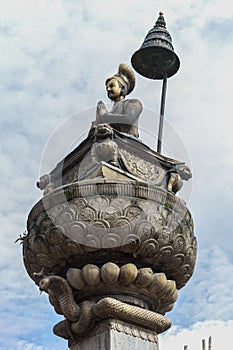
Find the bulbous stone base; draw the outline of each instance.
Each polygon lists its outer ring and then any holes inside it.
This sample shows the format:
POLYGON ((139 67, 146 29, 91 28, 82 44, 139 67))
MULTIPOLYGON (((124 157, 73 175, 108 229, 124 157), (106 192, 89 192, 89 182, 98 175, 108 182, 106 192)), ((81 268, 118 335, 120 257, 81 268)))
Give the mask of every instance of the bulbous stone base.
POLYGON ((135 181, 124 181, 96 179, 95 181, 83 181, 55 190, 46 196, 33 207, 28 219, 28 234, 24 240, 24 261, 28 274, 38 285, 39 279, 33 274, 40 272, 43 267, 47 274, 57 274, 63 277, 70 267, 82 268, 85 264, 92 263, 99 265, 109 261, 111 256, 111 261, 122 264, 133 262, 139 267, 151 267, 154 272, 164 272, 168 279, 174 280, 178 289, 182 288, 190 278, 194 269, 196 254, 196 241, 193 231, 193 223, 191 215, 183 201, 173 194, 158 187, 150 187, 135 181))
POLYGON ((174 194, 181 189, 184 180, 190 179, 192 173, 185 164, 165 157, 151 150, 144 144, 113 129, 107 124, 101 124, 92 128, 86 139, 48 174, 43 175, 36 185, 44 191, 44 198, 33 207, 29 215, 27 225, 28 233, 19 239, 23 241, 23 254, 25 267, 29 275, 39 287, 41 291, 48 293, 49 300, 57 313, 66 317, 62 321, 55 325, 53 330, 56 335, 68 340, 71 350, 117 350, 121 349, 134 350, 158 350, 157 335, 170 327, 171 321, 163 315, 171 310, 178 297, 178 289, 182 288, 190 278, 194 269, 196 254, 196 240, 194 236, 192 217, 184 202, 174 194))
MULTIPOLYGON (((196 251, 196 240, 194 236, 192 217, 184 202, 172 193, 161 188, 132 180, 123 181, 96 178, 95 180, 85 180, 56 189, 39 201, 30 212, 27 225, 28 233, 23 239, 24 264, 29 275, 42 290, 48 293, 50 302, 57 313, 63 315, 65 319, 54 326, 54 333, 66 339, 79 349, 77 341, 87 335, 86 344, 91 341, 88 335, 107 319, 112 317, 119 321, 132 324, 132 335, 141 334, 137 329, 143 328, 145 332, 160 334, 171 326, 170 320, 163 315, 171 310, 178 296, 177 290, 183 287, 192 275, 195 263, 196 251)), ((124 342, 124 331, 129 329, 123 327, 115 342, 124 342)), ((138 343, 146 341, 140 337, 132 342, 136 350, 138 343)), ((106 342, 107 332, 98 337, 100 342, 106 342)), ((110 328, 112 336, 120 330, 110 328)), ((150 350, 158 348, 148 347, 150 350)))

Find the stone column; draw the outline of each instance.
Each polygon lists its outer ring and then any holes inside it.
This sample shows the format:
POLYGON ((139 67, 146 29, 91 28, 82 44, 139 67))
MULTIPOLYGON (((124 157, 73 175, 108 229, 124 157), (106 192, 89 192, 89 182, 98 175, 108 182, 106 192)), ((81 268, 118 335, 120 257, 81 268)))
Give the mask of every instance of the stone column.
MULTIPOLYGON (((194 236, 192 217, 183 200, 175 195, 175 181, 181 182, 180 171, 174 174, 174 161, 159 157, 140 143, 122 135, 111 134, 112 138, 107 142, 105 137, 101 143, 90 137, 65 159, 63 164, 62 181, 59 181, 59 166, 50 175, 40 180, 44 184, 50 181, 44 197, 33 207, 28 217, 27 226, 28 234, 22 237, 24 263, 28 273, 41 290, 48 294, 49 300, 56 313, 63 316, 62 320, 54 326, 53 331, 56 335, 67 340, 70 350, 158 350, 157 335, 169 329, 172 322, 164 315, 172 309, 178 297, 178 290, 182 288, 190 278, 194 269, 196 254, 196 240, 194 236), (96 147, 109 155, 109 149, 117 149, 125 165, 122 169, 105 161, 96 160, 96 147), (77 180, 76 176, 83 176, 84 170, 89 179, 77 180), (102 170, 95 173, 96 166, 102 170), (143 178, 136 178, 142 173, 143 178)), ((183 166, 183 171, 189 171, 183 166)))
POLYGON ((158 337, 156 333, 137 326, 133 325, 111 318, 110 318, 103 321, 99 322, 97 326, 85 337, 81 339, 75 344, 70 346, 70 350, 122 350, 120 349, 129 350, 158 350, 158 337))

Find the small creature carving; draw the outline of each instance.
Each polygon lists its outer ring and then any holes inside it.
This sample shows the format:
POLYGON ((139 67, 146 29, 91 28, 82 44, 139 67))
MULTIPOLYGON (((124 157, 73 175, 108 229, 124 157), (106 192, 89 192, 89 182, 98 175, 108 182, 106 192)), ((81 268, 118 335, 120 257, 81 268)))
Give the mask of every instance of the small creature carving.
POLYGON ((189 168, 184 164, 180 165, 177 165, 169 171, 169 179, 168 181, 167 190, 171 192, 176 193, 181 190, 181 189, 183 185, 183 180, 189 180, 192 176, 192 174, 189 168))

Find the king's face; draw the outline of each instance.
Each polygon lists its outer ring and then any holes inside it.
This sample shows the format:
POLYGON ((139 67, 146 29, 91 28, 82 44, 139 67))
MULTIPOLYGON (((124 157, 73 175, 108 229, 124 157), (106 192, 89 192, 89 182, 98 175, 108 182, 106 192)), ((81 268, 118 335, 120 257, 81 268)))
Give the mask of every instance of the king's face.
POLYGON ((107 82, 106 87, 108 97, 112 100, 115 101, 121 96, 121 87, 117 79, 112 78, 107 82))

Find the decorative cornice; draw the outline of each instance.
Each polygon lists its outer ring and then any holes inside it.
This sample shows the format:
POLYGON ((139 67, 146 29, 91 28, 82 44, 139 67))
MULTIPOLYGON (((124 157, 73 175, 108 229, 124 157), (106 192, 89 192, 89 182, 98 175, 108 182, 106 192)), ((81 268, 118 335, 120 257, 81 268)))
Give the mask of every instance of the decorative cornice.
POLYGON ((119 196, 137 198, 151 200, 165 206, 170 209, 183 214, 188 211, 187 207, 185 206, 184 201, 170 192, 156 186, 151 185, 134 181, 97 179, 87 180, 74 183, 56 189, 45 196, 34 206, 29 214, 29 221, 33 220, 42 212, 51 208, 55 205, 78 198, 82 198, 98 196, 119 196))
MULTIPOLYGON (((142 339, 148 341, 152 343, 158 343, 158 337, 156 333, 154 332, 138 326, 115 319, 111 318, 109 318, 105 320, 98 323, 94 329, 88 334, 88 338, 94 337, 105 332, 109 332, 113 330, 118 332, 121 333, 142 339)), ((80 346, 84 340, 85 342, 85 337, 79 342, 80 346)))

